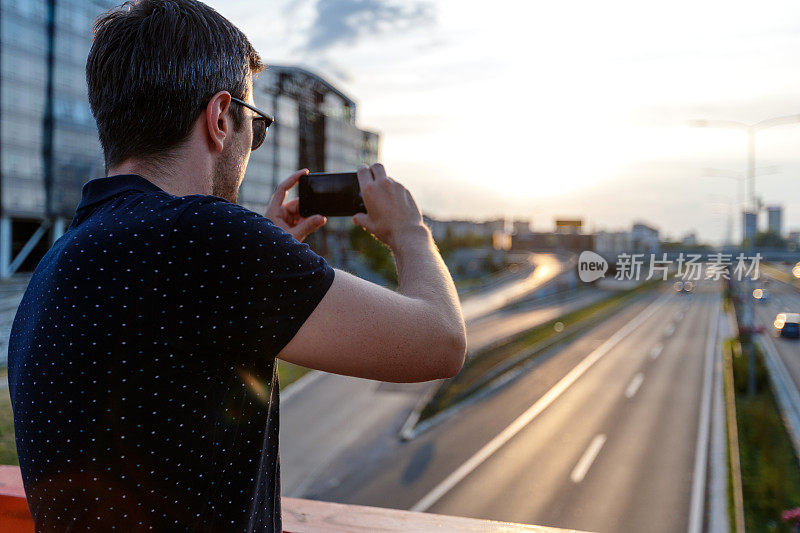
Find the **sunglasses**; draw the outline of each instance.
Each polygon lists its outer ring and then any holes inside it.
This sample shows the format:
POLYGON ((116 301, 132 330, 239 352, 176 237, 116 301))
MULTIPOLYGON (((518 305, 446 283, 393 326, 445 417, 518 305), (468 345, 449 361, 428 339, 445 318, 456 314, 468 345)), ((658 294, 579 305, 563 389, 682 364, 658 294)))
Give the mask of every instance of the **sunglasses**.
POLYGON ((253 135, 251 149, 253 151, 260 147, 265 139, 267 128, 274 122, 274 118, 266 112, 262 111, 242 100, 231 96, 232 101, 244 106, 255 112, 257 115, 252 118, 252 129, 253 135))

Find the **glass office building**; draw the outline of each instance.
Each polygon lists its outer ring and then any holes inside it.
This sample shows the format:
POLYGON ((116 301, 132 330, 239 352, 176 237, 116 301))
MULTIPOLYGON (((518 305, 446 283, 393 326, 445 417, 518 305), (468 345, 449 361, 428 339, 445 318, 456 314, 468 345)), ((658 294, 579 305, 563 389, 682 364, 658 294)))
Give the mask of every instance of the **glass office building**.
POLYGON ((0 82, 2 134, 0 138, 2 181, 2 209, 5 216, 41 218, 44 214, 71 217, 80 195, 80 187, 87 179, 103 174, 102 156, 97 138, 96 127, 88 105, 84 68, 91 41, 91 23, 100 12, 113 6, 116 2, 96 0, 3 0, 0 29, 0 82), (46 179, 52 179, 48 200, 46 179))
MULTIPOLYGON (((0 0, 0 277, 6 277, 17 271, 31 270, 53 241, 61 235, 79 202, 82 186, 86 181, 104 175, 104 165, 95 123, 88 104, 85 76, 85 64, 91 43, 91 24, 99 14, 121 3, 115 0, 0 0)), ((263 146, 252 154, 239 202, 246 207, 263 214, 275 184, 299 168, 307 167, 313 171, 353 170, 359 162, 372 163, 377 160, 378 135, 358 129, 355 124, 355 103, 322 78, 304 70, 291 67, 272 66, 257 78, 254 87, 254 99, 257 106, 272 113, 277 118, 263 146)))

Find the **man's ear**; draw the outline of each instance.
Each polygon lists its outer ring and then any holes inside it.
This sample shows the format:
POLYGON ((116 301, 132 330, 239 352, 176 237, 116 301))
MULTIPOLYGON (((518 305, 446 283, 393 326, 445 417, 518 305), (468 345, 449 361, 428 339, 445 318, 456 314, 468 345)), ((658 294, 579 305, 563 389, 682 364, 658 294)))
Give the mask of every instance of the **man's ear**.
POLYGON ((233 125, 231 119, 229 111, 231 104, 231 95, 226 91, 222 91, 217 93, 212 97, 207 106, 205 112, 205 123, 208 134, 209 148, 214 151, 222 152, 226 141, 229 140, 233 125))

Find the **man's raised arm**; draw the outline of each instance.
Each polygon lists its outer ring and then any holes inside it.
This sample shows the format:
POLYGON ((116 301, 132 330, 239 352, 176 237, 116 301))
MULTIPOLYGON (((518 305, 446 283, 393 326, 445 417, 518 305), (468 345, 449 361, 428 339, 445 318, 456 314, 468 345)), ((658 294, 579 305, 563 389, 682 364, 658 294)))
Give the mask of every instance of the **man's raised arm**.
POLYGON ((455 286, 411 195, 405 187, 388 177, 381 164, 359 168, 358 174, 362 195, 368 214, 357 214, 352 219, 392 249, 397 267, 399 284, 397 293, 336 269, 333 283, 318 305, 293 338, 277 356, 281 359, 307 367, 334 373, 392 382, 412 382, 451 377, 462 368, 466 349, 466 331, 455 286))

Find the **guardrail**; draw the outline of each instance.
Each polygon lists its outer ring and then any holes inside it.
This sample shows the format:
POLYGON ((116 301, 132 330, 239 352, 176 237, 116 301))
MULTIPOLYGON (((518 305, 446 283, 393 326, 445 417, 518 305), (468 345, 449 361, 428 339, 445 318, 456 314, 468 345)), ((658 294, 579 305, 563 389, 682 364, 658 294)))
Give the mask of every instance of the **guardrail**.
MULTIPOLYGON (((350 505, 284 497, 282 501, 284 533, 353 533, 357 532, 412 533, 456 531, 464 533, 487 533, 492 532, 515 533, 565 533, 569 530, 502 522, 364 506, 350 505)), ((34 533, 34 523, 28 508, 19 468, 15 466, 0 466, 0 532, 34 533)))
POLYGON ((755 341, 761 349, 768 372, 767 373, 783 418, 786 424, 787 430, 798 457, 800 457, 800 393, 794 385, 792 379, 771 338, 767 335, 762 335, 755 341))

